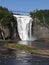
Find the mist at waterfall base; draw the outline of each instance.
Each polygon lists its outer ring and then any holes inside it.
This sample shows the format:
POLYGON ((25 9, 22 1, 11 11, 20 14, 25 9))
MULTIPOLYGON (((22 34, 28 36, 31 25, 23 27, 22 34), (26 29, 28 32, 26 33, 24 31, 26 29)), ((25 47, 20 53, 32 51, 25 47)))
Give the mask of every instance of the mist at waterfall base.
POLYGON ((16 15, 12 15, 16 18, 17 22, 17 26, 20 39, 24 41, 24 40, 27 41, 32 41, 36 40, 36 38, 33 34, 32 36, 32 25, 33 19, 29 16, 16 15))

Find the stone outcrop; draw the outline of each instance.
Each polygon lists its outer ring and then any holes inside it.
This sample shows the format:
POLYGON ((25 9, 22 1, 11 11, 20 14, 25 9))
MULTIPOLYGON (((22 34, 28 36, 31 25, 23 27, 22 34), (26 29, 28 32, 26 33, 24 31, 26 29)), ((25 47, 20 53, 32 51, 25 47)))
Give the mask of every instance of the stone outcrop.
POLYGON ((40 38, 49 38, 49 28, 47 27, 45 26, 47 25, 42 24, 41 25, 39 20, 35 20, 34 19, 32 28, 33 34, 34 35, 39 39, 40 38))
MULTIPOLYGON (((18 34, 17 21, 12 19, 13 20, 10 20, 8 25, 2 27, 0 24, 0 39, 9 40, 9 39, 12 40, 20 40, 19 34, 18 34)), ((32 28, 31 26, 32 30, 32 35, 37 37, 37 39, 42 38, 42 39, 47 38, 49 38, 49 28, 48 28, 43 25, 41 26, 38 21, 34 20, 32 23, 32 28)))
POLYGON ((11 22, 7 25, 2 27, 4 28, 2 30, 0 27, 0 39, 4 39, 3 38, 4 35, 5 40, 10 40, 8 39, 15 40, 20 40, 17 28, 17 23, 16 21, 16 25, 15 23, 16 27, 14 27, 13 21, 9 21, 11 22), (3 32, 3 35, 2 34, 3 32))

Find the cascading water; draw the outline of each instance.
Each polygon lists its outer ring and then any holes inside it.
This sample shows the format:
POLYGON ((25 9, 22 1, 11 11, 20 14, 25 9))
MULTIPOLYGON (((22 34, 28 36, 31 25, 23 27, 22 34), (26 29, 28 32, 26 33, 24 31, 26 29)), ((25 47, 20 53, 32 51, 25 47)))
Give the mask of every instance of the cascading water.
MULTIPOLYGON (((32 29, 31 31, 32 23, 33 19, 29 16, 16 15, 13 16, 16 18, 17 22, 18 32, 21 40, 31 40, 32 36, 32 29)), ((34 39, 33 38, 33 40, 34 40, 34 39)))

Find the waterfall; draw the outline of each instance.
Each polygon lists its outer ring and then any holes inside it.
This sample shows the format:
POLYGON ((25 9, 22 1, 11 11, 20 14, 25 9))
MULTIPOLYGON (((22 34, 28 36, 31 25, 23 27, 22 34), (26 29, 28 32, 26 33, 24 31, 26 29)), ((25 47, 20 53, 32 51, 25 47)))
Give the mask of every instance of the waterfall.
POLYGON ((31 31, 32 23, 33 19, 29 16, 16 15, 12 15, 16 18, 17 22, 18 32, 21 40, 31 40, 32 36, 32 29, 31 31))

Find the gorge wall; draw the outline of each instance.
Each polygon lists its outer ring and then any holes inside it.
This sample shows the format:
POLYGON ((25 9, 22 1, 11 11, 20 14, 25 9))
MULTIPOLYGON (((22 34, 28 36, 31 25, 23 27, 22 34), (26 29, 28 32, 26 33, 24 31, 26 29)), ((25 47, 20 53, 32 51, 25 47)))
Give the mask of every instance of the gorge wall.
POLYGON ((14 16, 14 19, 16 21, 10 20, 10 23, 2 28, 2 26, 0 26, 0 39, 9 40, 10 39, 10 40, 12 39, 12 40, 20 40, 23 39, 23 40, 29 40, 32 39, 32 42, 33 40, 40 39, 40 38, 49 38, 49 28, 47 28, 46 26, 43 25, 40 25, 39 22, 32 19, 30 16, 20 16, 20 18, 23 18, 23 19, 20 20, 19 17, 17 17, 17 14, 16 17, 14 16), (23 34, 22 37, 20 36, 21 33, 23 34), (19 24, 19 27, 18 27, 18 24, 19 24), (20 22, 18 23, 18 21, 20 22), (20 30, 18 31, 18 29, 20 30), (15 22, 15 25, 14 22, 15 22), (26 22, 24 23, 24 22, 26 22), (24 18, 23 17, 24 17, 24 18), (18 19, 17 19, 18 18, 18 19), (31 22, 31 23, 30 23, 31 22), (24 28, 24 29, 23 28, 24 28), (5 38, 5 39, 4 38, 5 38))

